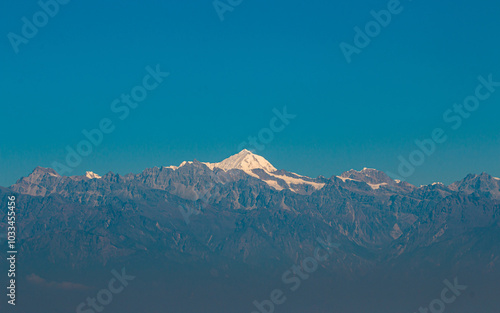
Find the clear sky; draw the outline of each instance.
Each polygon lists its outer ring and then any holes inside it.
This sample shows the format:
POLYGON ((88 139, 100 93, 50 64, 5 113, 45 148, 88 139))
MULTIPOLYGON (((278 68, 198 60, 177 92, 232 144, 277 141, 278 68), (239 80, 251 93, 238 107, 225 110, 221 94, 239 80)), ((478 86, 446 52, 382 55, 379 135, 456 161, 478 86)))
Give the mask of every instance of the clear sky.
POLYGON ((478 76, 500 81, 500 42, 498 38, 500 1, 445 0, 447 1, 402 0, 398 8, 388 0, 304 1, 221 0, 219 5, 224 20, 220 19, 212 1, 72 1, 63 5, 46 20, 37 1, 4 0, 0 5, 1 103, 0 186, 9 186, 22 176, 27 176, 36 166, 51 167, 54 162, 65 164, 66 146, 75 147, 85 138, 81 131, 97 128, 102 119, 110 118, 114 129, 72 170, 71 175, 79 175, 90 169, 98 174, 140 172, 146 167, 176 165, 184 160, 219 161, 237 152, 248 136, 264 136, 268 142, 256 150, 276 167, 311 176, 339 174, 352 168, 370 167, 398 174, 399 156, 407 158, 417 147, 414 141, 429 138, 434 128, 442 128, 447 137, 406 179, 417 185, 441 181, 448 183, 461 179, 467 174, 485 171, 500 178, 500 87, 479 105, 461 125, 443 119, 443 113, 474 94, 479 83, 478 76), (121 120, 124 103, 111 108, 113 102, 143 82, 148 66, 154 69, 158 63, 161 71, 171 73, 121 120), (339 46, 343 42, 354 46, 355 27, 362 29, 375 18, 369 12, 383 10, 392 5, 391 21, 348 61, 339 46), (297 115, 283 128, 274 118, 273 108, 282 111, 285 105, 289 114, 297 115), (37 33, 24 24, 31 21, 38 17, 37 33), (267 129, 272 121, 274 125, 272 135, 267 129))

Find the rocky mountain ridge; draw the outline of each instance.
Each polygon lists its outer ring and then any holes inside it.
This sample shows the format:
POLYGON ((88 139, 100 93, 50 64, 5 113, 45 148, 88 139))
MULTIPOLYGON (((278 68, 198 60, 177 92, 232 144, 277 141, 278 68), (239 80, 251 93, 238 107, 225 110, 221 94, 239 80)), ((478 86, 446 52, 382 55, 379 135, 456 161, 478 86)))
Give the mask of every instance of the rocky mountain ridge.
MULTIPOLYGON (((475 278, 500 277, 500 213, 499 180, 487 174, 469 175, 462 180, 447 186, 438 183, 417 187, 405 182, 392 180, 384 173, 373 169, 351 170, 338 176, 312 178, 277 169, 263 158, 246 151, 219 163, 185 162, 180 165, 149 168, 140 173, 124 175, 109 173, 102 176, 89 172, 81 176, 62 176, 51 169, 38 167, 28 176, 22 178, 8 188, 0 187, 0 198, 5 204, 8 195, 15 194, 19 229, 18 248, 23 270, 44 277, 59 277, 60 281, 74 281, 84 285, 88 275, 127 265, 148 282, 143 288, 162 286, 164 294, 176 295, 171 301, 179 304, 178 310, 183 311, 195 284, 208 290, 216 290, 224 300, 230 290, 250 304, 259 294, 248 300, 240 290, 246 286, 254 286, 252 290, 261 290, 264 281, 272 287, 286 269, 314 255, 318 238, 335 243, 335 247, 327 261, 321 263, 320 290, 311 291, 312 295, 326 293, 331 288, 348 288, 337 286, 336 281, 350 282, 356 292, 371 284, 384 285, 379 289, 386 294, 392 294, 413 281, 424 280, 423 285, 436 278, 460 274, 475 278), (191 281, 185 287, 179 288, 180 281, 172 278, 191 281)), ((0 210, 0 229, 6 229, 6 213, 0 210)), ((234 311, 235 304, 226 310, 234 311)), ((2 258, 0 266, 7 266, 2 258)), ((337 303, 348 300, 337 298, 337 303)))

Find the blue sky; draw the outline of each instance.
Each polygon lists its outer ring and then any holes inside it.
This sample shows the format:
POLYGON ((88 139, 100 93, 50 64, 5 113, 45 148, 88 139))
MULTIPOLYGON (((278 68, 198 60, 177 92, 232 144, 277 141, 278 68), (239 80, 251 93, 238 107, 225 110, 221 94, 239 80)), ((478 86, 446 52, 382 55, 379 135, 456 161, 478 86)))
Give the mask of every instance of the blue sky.
POLYGON ((297 116, 258 152, 277 167, 310 176, 339 174, 352 168, 371 167, 398 174, 399 155, 406 158, 417 149, 414 141, 429 138, 434 128, 442 128, 448 137, 405 179, 417 185, 441 181, 448 183, 463 178, 466 174, 485 172, 500 177, 500 104, 500 90, 491 94, 455 131, 443 119, 443 113, 475 92, 480 74, 500 82, 500 44, 496 35, 500 27, 500 2, 401 0, 401 9, 360 54, 354 54, 349 64, 338 46, 343 42, 354 44, 355 26, 362 28, 374 19, 369 11, 386 9, 390 1, 361 0, 338 3, 331 1, 243 1, 220 19, 211 1, 182 2, 178 1, 72 1, 59 7, 59 11, 26 43, 20 43, 16 54, 9 39, 9 32, 22 36, 23 16, 30 20, 41 8, 37 1, 2 1, 0 13, 2 109, 0 157, 0 186, 9 186, 38 166, 51 167, 54 162, 65 163, 66 146, 74 147, 85 138, 81 131, 96 128, 103 118, 109 118, 115 127, 71 173, 76 176, 88 170, 101 174, 111 171, 124 174, 162 165, 177 165, 184 160, 218 161, 238 152, 241 142, 269 127, 275 108, 297 116), (142 82, 148 66, 157 66, 171 74, 122 120, 110 108, 112 102, 142 82))

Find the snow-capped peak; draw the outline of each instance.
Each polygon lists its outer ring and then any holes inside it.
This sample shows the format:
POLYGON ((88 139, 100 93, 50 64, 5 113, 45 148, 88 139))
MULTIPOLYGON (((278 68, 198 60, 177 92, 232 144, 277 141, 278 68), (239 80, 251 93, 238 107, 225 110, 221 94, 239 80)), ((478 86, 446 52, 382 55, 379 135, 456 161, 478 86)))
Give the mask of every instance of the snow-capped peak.
POLYGON ((267 172, 272 173, 278 170, 264 158, 262 156, 256 155, 249 151, 245 149, 239 153, 228 158, 218 163, 205 163, 208 167, 213 168, 220 168, 226 171, 233 169, 237 169, 242 170, 248 173, 252 173, 252 170, 257 169, 261 169, 267 172))
MULTIPOLYGON (((218 163, 201 162, 213 171, 216 168, 226 171, 233 170, 240 170, 253 177, 260 179, 276 190, 281 190, 287 187, 292 191, 296 193, 296 188, 301 185, 307 185, 312 186, 315 190, 323 188, 325 184, 317 182, 310 178, 292 173, 281 173, 269 162, 263 157, 255 154, 248 150, 245 149, 240 152, 218 163), (253 170, 262 170, 256 172, 253 170)), ((175 171, 184 166, 194 162, 184 162, 178 167, 172 166, 168 167, 175 171)))
POLYGON ((228 158, 219 163, 203 163, 213 170, 215 168, 219 168, 225 170, 239 169, 252 176, 260 179, 276 190, 282 190, 286 185, 291 191, 296 192, 295 188, 300 185, 308 185, 317 190, 323 188, 324 184, 315 182, 309 178, 291 173, 279 173, 277 169, 269 162, 264 158, 245 149, 239 153, 228 158), (256 169, 264 170, 264 173, 260 172, 252 172, 256 169))
POLYGON ((86 171, 86 175, 85 176, 90 179, 99 179, 102 177, 97 174, 91 171, 86 171))

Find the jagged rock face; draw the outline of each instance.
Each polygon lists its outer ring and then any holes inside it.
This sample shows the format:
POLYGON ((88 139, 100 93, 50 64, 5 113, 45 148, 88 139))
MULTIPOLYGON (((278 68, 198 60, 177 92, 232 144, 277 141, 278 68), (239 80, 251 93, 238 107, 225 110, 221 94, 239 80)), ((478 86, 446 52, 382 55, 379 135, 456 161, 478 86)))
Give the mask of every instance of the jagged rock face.
MULTIPOLYGON (((163 312, 165 305, 180 312, 201 312, 210 306, 214 312, 254 311, 251 301, 263 298, 262 290, 272 290, 280 286, 284 271, 312 256, 318 246, 318 237, 336 244, 328 259, 322 263, 313 278, 317 287, 291 296, 287 312, 304 312, 321 303, 322 312, 332 312, 338 306, 356 308, 355 312, 413 312, 423 302, 436 296, 423 294, 445 280, 460 275, 460 281, 468 279, 486 290, 500 278, 500 247, 497 243, 500 233, 500 200, 496 195, 499 180, 486 174, 472 175, 449 186, 436 183, 418 188, 405 182, 393 181, 382 172, 370 169, 346 172, 340 176, 311 178, 275 168, 268 162, 245 152, 220 163, 185 162, 179 166, 157 167, 124 176, 111 173, 101 176, 89 172, 82 176, 62 177, 50 169, 38 168, 9 188, 0 188, 0 201, 7 203, 7 195, 17 194, 18 248, 23 271, 59 281, 73 281, 94 287, 99 277, 107 277, 110 269, 125 266, 140 278, 131 287, 130 298, 119 300, 123 305, 117 312, 135 312, 132 305, 149 300, 157 309, 150 312, 163 312), (414 301, 413 283, 421 281, 420 293, 422 299, 414 301), (408 301, 397 307, 393 302, 398 291, 408 301), (199 303, 199 307, 187 308, 187 303, 199 303), (382 302, 391 304, 389 308, 378 306, 382 302), (217 303, 231 303, 226 307, 219 307, 217 303), (365 295, 359 303, 358 293, 365 295), (365 309, 356 306, 363 302, 365 309), (295 295, 301 299, 293 303, 295 295)), ((60 304, 58 312, 74 311, 76 305, 87 297, 89 293, 80 295, 66 307, 60 304)), ((5 211, 0 209, 0 229, 7 227, 5 211)), ((489 308, 496 299, 484 301, 484 308, 489 308)), ((42 290, 34 288, 30 294, 32 298, 42 290)), ((53 298, 61 299, 60 291, 55 289, 53 298)), ((0 266, 7 266, 2 257, 0 266)), ((31 286, 28 280, 21 286, 31 286)), ((29 311, 38 309, 35 303, 29 311)))
POLYGON ((13 187, 13 190, 20 193, 33 195, 36 196, 44 196, 48 193, 52 193, 54 190, 52 189, 55 182, 60 180, 62 177, 56 173, 53 169, 38 167, 36 167, 33 171, 28 177, 19 179, 13 187), (48 187, 51 190, 47 190, 48 187))
MULTIPOLYGON (((37 167, 29 177, 22 178, 8 189, 2 189, 2 197, 11 191, 20 194, 20 202, 31 208, 21 213, 25 240, 23 249, 38 260, 79 267, 141 256, 158 257, 167 254, 167 258, 180 262, 187 259, 199 262, 213 262, 222 259, 258 266, 264 260, 298 260, 305 250, 313 248, 315 237, 328 235, 349 249, 338 253, 339 260, 330 260, 336 270, 342 268, 345 272, 367 271, 376 263, 388 263, 429 248, 443 247, 431 256, 436 263, 444 262, 449 249, 457 249, 448 239, 463 236, 464 241, 477 239, 467 234, 478 228, 497 228, 499 215, 498 180, 486 174, 470 176, 447 187, 439 183, 418 188, 407 183, 393 181, 384 173, 373 169, 351 170, 338 177, 315 179, 276 169, 266 160, 247 151, 242 152, 220 163, 185 162, 178 167, 157 167, 145 170, 141 173, 123 176, 111 173, 102 176, 89 172, 84 176, 62 177, 52 170, 37 167)), ((482 255, 486 264, 499 256, 498 251, 488 256, 482 255)))
POLYGON ((468 194, 479 193, 483 196, 490 197, 496 199, 500 199, 500 179, 493 177, 487 173, 483 173, 479 175, 470 174, 461 181, 453 183, 449 187, 451 190, 458 191, 468 194))
POLYGON ((342 173, 341 177, 348 178, 361 181, 372 184, 380 184, 384 183, 389 184, 393 184, 394 182, 389 176, 382 172, 377 170, 373 169, 364 168, 364 169, 360 171, 352 170, 342 173))

